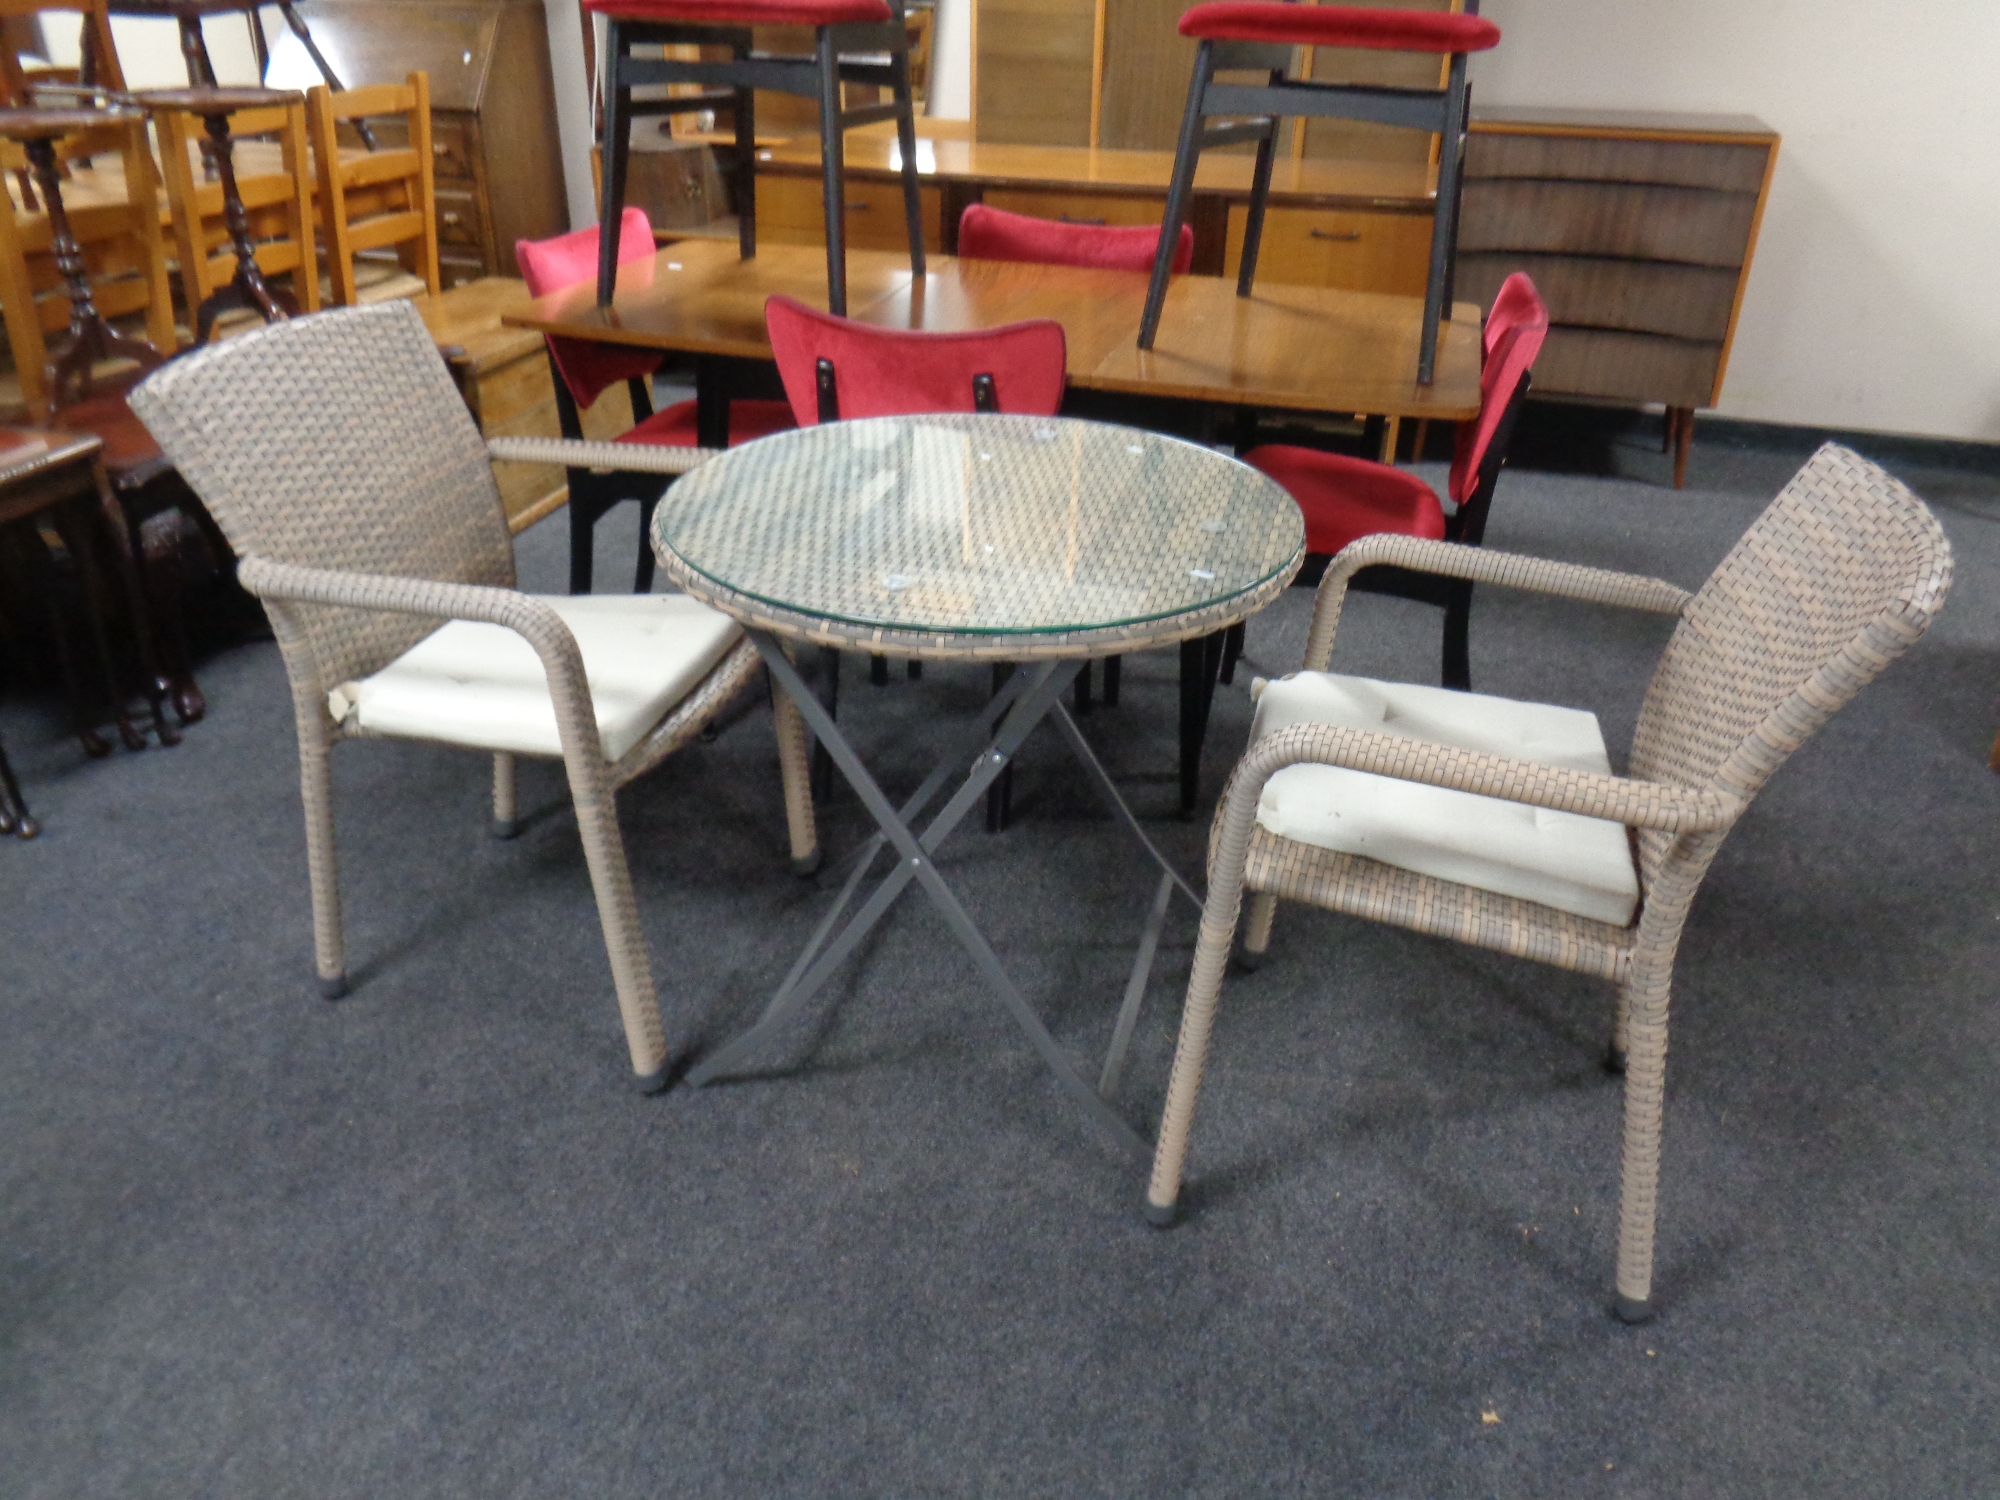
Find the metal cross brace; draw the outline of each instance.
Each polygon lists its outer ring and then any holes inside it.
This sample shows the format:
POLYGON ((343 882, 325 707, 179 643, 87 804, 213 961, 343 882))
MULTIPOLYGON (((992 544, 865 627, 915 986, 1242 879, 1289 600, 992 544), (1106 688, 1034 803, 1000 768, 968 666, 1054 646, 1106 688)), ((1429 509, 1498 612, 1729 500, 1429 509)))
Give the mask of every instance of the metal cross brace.
POLYGON ((774 636, 754 629, 749 634, 781 688, 788 693, 881 829, 855 853, 841 891, 756 1024, 689 1070, 688 1081, 700 1086, 739 1065, 812 998, 913 881, 920 886, 1058 1081, 1107 1137, 1135 1159, 1147 1159, 1152 1148, 1110 1107, 1175 886, 1199 909, 1202 900, 1170 866, 1144 833, 1061 703, 1061 695, 1084 665, 1082 660, 1052 661, 1015 673, 953 743, 919 789, 899 808, 890 803, 774 636), (1020 993, 932 860, 935 850, 980 800, 1040 720, 1051 715, 1096 791, 1163 871, 1123 999, 1100 1083, 1094 1090, 1020 993), (896 862, 836 936, 830 936, 883 847, 894 847, 896 862), (961 772, 966 779, 920 833, 911 825, 950 780, 961 772))

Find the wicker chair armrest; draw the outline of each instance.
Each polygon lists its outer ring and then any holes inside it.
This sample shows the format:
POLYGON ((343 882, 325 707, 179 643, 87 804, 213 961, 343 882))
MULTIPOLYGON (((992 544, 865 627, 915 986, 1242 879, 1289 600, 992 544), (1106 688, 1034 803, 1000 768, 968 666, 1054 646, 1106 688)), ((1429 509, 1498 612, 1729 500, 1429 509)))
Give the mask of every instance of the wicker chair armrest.
POLYGON ((1356 572, 1371 566, 1390 565, 1427 573, 1559 595, 1589 602, 1677 615, 1694 595, 1672 583, 1640 575, 1507 553, 1486 548, 1386 533, 1362 537, 1343 549, 1329 564, 1320 582, 1303 665, 1307 670, 1326 670, 1349 582, 1356 572))
POLYGON ((716 455, 714 450, 554 438, 500 437, 487 439, 488 453, 494 461, 553 464, 571 468, 678 475, 687 472, 716 455))
POLYGON ((1745 802, 1710 788, 1694 788, 1583 771, 1365 730, 1321 724, 1292 724, 1253 743, 1233 775, 1229 795, 1260 798, 1264 783, 1281 768, 1300 763, 1324 764, 1622 823, 1627 826, 1693 833, 1728 827, 1743 810, 1745 802))
POLYGON ((579 754, 602 760, 601 738, 580 651, 570 630, 549 604, 511 589, 396 576, 318 569, 246 555, 238 566, 238 580, 252 595, 266 599, 496 624, 520 634, 534 648, 547 675, 566 759, 579 754))

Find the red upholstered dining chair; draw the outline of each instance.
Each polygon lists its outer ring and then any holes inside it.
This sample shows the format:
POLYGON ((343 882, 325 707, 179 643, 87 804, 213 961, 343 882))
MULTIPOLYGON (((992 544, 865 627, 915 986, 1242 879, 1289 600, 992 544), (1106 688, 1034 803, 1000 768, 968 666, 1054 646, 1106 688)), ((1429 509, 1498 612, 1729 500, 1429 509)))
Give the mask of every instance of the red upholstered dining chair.
MULTIPOLYGON (((1326 4, 1303 5, 1277 0, 1210 0, 1184 12, 1177 29, 1199 43, 1167 201, 1165 224, 1170 233, 1186 222, 1199 155, 1205 148, 1255 139, 1257 147, 1238 281, 1238 296, 1248 296, 1253 284, 1280 120, 1287 116, 1344 119, 1421 130, 1439 136, 1437 192, 1417 374, 1419 384, 1430 384, 1452 253, 1466 116, 1466 56, 1499 43, 1499 29, 1477 15, 1478 0, 1465 0, 1462 13, 1326 4), (1443 87, 1429 89, 1318 82, 1286 77, 1297 46, 1342 47, 1427 53, 1450 58, 1443 87), (1218 72, 1264 74, 1260 84, 1217 81, 1218 72), (1232 117, 1218 126, 1206 124, 1211 116, 1232 117)), ((1164 249, 1157 251, 1137 345, 1152 348, 1167 288, 1170 261, 1164 249)))
POLYGON ((601 228, 605 236, 598 263, 598 303, 610 304, 615 280, 633 118, 723 108, 733 115, 735 143, 734 185, 741 257, 756 255, 754 95, 761 89, 815 98, 819 107, 829 307, 845 314, 844 130, 894 119, 899 147, 911 270, 922 276, 925 265, 904 0, 584 0, 584 11, 606 17, 601 228), (753 26, 804 26, 815 31, 812 55, 782 55, 753 50, 753 26), (843 82, 888 87, 892 102, 843 108, 843 82), (699 85, 677 96, 635 100, 634 88, 664 84, 699 85), (634 57, 634 46, 664 44, 669 56, 634 57), (670 55, 689 43, 708 55, 697 61, 670 55))
MULTIPOLYGON (((1152 268, 1160 232, 1157 226, 1113 226, 1052 221, 973 203, 964 210, 959 221, 957 254, 961 258, 1147 272, 1152 268)), ((1171 262, 1172 274, 1184 274, 1190 269, 1193 251, 1193 229, 1183 224, 1171 262)))
MULTIPOLYGON (((687 399, 655 413, 647 381, 665 359, 660 352, 551 336, 546 341, 553 374, 562 437, 583 440, 581 413, 593 405, 604 391, 621 381, 627 384, 636 425, 614 440, 620 444, 696 448, 696 402, 687 399)), ((655 563, 648 539, 652 514, 672 477, 633 471, 603 472, 568 468, 571 594, 591 592, 594 527, 605 514, 626 499, 638 499, 642 511, 634 593, 650 592, 655 563)), ((597 260, 600 232, 593 227, 539 241, 517 240, 517 261, 530 293, 536 297, 589 279, 597 260)), ((794 425, 785 402, 743 400, 730 402, 729 442, 733 445, 794 425)), ((619 264, 649 257, 655 252, 651 226, 643 209, 624 209, 619 264)))
MULTIPOLYGON (((975 332, 927 332, 880 328, 821 313, 788 297, 776 296, 766 302, 766 322, 776 364, 794 415, 801 427, 842 419, 941 412, 999 412, 1052 416, 1060 408, 1065 386, 1066 342, 1060 323, 1039 319, 975 332)), ((1006 820, 1011 766, 989 792, 988 826, 996 831, 1006 820)), ((831 647, 823 651, 822 691, 830 713, 838 701, 839 654, 831 647)), ((831 785, 831 762, 823 749, 815 750, 814 786, 822 798, 831 785)), ((872 671, 877 684, 887 681, 887 660, 875 657, 872 671)), ((996 690, 1009 668, 995 667, 996 690)), ((920 676, 920 662, 910 662, 909 675, 920 676)))
MULTIPOLYGON (((1460 424, 1447 489, 1455 508, 1448 514, 1428 484, 1405 470, 1359 458, 1282 445, 1259 446, 1244 455, 1244 460, 1282 485, 1297 501, 1305 517, 1307 560, 1298 582, 1316 586, 1330 559, 1362 536, 1385 533, 1477 545, 1481 542, 1500 470, 1548 325, 1548 310, 1527 275, 1517 272, 1505 280, 1487 317, 1483 335, 1480 412, 1476 420, 1460 424)), ((1356 574, 1349 585, 1437 604, 1445 610, 1441 676, 1444 687, 1470 690, 1468 630, 1472 585, 1469 580, 1379 566, 1356 574)))

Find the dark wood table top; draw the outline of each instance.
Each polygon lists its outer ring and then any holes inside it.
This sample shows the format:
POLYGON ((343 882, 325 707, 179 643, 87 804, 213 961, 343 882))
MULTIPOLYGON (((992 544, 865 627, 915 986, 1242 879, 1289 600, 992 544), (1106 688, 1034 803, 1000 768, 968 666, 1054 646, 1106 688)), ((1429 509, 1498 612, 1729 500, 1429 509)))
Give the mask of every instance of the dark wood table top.
MULTIPOLYGON (((1295 410, 1458 420, 1474 416, 1479 406, 1479 309, 1459 303, 1444 331, 1434 384, 1420 387, 1415 378, 1422 299, 1260 283, 1249 299, 1236 298, 1233 278, 1176 277, 1153 352, 1135 347, 1147 279, 1144 274, 930 257, 927 277, 913 278, 905 253, 849 249, 849 316, 883 327, 965 330, 1048 316, 1065 327, 1070 384, 1082 388, 1295 410)), ((771 359, 763 312, 766 299, 782 293, 819 308, 826 307, 825 256, 820 247, 770 245, 751 260, 739 260, 734 242, 682 241, 621 269, 612 306, 596 306, 594 283, 581 283, 504 312, 502 322, 555 335, 685 353, 771 359)))

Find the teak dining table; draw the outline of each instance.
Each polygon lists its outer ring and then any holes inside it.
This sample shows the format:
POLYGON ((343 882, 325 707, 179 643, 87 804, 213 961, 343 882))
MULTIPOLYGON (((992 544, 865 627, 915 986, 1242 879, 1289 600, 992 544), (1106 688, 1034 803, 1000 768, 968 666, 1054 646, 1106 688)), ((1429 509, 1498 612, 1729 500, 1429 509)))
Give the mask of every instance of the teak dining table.
MULTIPOLYGON (((1441 331, 1435 380, 1426 386, 1415 380, 1422 299, 1299 286, 1260 285, 1249 298, 1237 297, 1233 278, 1185 275, 1172 283, 1155 348, 1136 348, 1147 276, 1128 272, 932 256, 927 275, 913 275, 903 254, 849 249, 848 316, 881 327, 961 332, 1037 318, 1053 318, 1066 330, 1068 383, 1075 389, 1256 409, 1459 421, 1476 415, 1479 405, 1480 311, 1474 304, 1456 303, 1441 331)), ((685 240, 621 268, 612 304, 597 306, 593 283, 566 288, 505 314, 505 323, 570 338, 622 344, 695 356, 702 446, 725 447, 729 370, 743 362, 771 362, 763 305, 780 293, 823 309, 826 305, 824 257, 815 247, 771 245, 742 260, 733 242, 685 240)))

